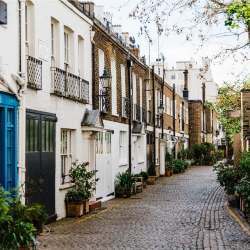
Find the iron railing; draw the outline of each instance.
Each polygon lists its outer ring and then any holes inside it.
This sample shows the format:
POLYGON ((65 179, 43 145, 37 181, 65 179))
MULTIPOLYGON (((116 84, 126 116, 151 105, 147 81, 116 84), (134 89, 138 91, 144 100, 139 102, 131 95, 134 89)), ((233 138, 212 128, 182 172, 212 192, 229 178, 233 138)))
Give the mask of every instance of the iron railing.
POLYGON ((67 72, 58 68, 51 68, 52 74, 52 89, 55 95, 56 95, 74 100, 85 103, 89 103, 89 82, 77 76, 67 72))
POLYGON ((127 98, 123 97, 122 100, 122 117, 125 118, 129 118, 130 114, 130 108, 131 110, 130 105, 130 100, 127 98))
POLYGON ((89 2, 84 3, 76 1, 70 0, 67 1, 69 2, 73 5, 81 12, 87 16, 92 19, 94 18, 93 13, 92 15, 90 10, 91 8, 91 3, 89 2))
POLYGON ((30 56, 27 56, 27 86, 34 89, 38 90, 42 90, 42 61, 37 59, 30 56))
POLYGON ((147 119, 146 114, 146 109, 142 107, 141 108, 141 112, 142 122, 146 123, 147 121, 147 120, 146 117, 147 119))
POLYGON ((110 95, 108 91, 104 89, 100 89, 102 90, 99 90, 99 97, 98 95, 99 101, 99 110, 104 113, 111 113, 110 108, 110 95))
POLYGON ((140 122, 140 116, 141 118, 140 110, 140 106, 138 104, 134 104, 134 110, 133 108, 134 117, 134 121, 136 121, 140 122))
POLYGON ((151 124, 152 122, 151 110, 150 112, 148 109, 147 114, 147 124, 151 124))

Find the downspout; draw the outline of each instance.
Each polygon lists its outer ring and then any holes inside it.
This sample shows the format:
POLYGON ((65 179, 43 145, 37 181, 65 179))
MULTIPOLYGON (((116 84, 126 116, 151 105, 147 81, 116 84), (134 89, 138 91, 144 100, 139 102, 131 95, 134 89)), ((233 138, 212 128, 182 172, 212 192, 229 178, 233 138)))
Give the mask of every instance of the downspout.
MULTIPOLYGON (((175 84, 173 84, 173 128, 174 138, 176 134, 175 123, 175 112, 176 114, 175 109, 175 84)), ((175 158, 176 150, 176 146, 175 144, 174 151, 174 156, 175 158)))
POLYGON ((92 89, 93 92, 92 96, 93 100, 93 110, 97 109, 96 108, 96 104, 95 91, 95 45, 96 44, 92 43, 93 47, 91 48, 93 49, 92 54, 92 63, 93 67, 92 65, 93 69, 93 82, 92 80, 93 90, 92 89))
POLYGON ((155 165, 156 161, 155 163, 156 156, 155 158, 156 154, 156 142, 155 144, 156 139, 156 135, 155 120, 156 119, 155 114, 155 80, 154 65, 152 66, 153 82, 153 123, 154 139, 154 156, 153 161, 155 165))

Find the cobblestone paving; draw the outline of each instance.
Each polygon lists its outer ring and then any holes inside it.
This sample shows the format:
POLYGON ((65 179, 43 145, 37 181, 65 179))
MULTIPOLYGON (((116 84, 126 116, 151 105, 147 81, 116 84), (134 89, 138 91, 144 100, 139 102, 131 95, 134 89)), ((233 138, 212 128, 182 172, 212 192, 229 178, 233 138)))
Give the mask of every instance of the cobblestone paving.
MULTIPOLYGON (((212 171, 212 167, 204 166, 202 167, 193 167, 183 174, 177 175, 170 179, 165 178, 159 178, 157 182, 161 184, 124 202, 113 207, 109 207, 118 203, 123 199, 115 199, 105 203, 102 205, 110 208, 101 213, 67 228, 52 233, 48 236, 41 236, 37 239, 40 243, 39 249, 141 249, 235 249, 239 250, 250 249, 250 238, 247 234, 227 211, 225 207, 226 197, 223 190, 216 181, 216 173, 212 171)), ((61 225, 57 223, 48 226, 57 229, 61 225)), ((64 226, 75 220, 60 224, 64 226)))

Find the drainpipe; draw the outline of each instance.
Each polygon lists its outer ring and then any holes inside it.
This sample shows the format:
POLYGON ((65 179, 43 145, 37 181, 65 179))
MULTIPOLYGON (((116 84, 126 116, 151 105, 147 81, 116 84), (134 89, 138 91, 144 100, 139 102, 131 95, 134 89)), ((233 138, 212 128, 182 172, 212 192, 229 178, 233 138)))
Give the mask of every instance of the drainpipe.
POLYGON ((155 120, 156 119, 155 114, 155 80, 154 65, 152 66, 153 82, 153 122, 154 138, 154 156, 153 160, 154 164, 156 164, 156 160, 155 162, 156 156, 156 145, 155 143, 156 139, 156 135, 155 120))
POLYGON ((128 75, 129 91, 129 101, 130 105, 129 120, 129 168, 131 173, 132 171, 132 167, 131 150, 131 139, 132 133, 131 129, 132 123, 131 115, 132 111, 131 98, 131 73, 130 69, 132 65, 132 61, 130 59, 130 55, 128 52, 127 61, 128 75))
POLYGON ((92 65, 93 69, 93 82, 92 80, 93 86, 92 90, 93 92, 92 96, 93 100, 93 103, 92 101, 93 105, 93 110, 97 109, 96 108, 96 104, 95 93, 95 45, 96 44, 92 43, 93 47, 91 48, 93 49, 92 54, 92 61, 93 67, 92 65))
MULTIPOLYGON (((21 30, 20 39, 20 53, 21 51, 20 66, 21 72, 17 74, 21 74, 21 78, 23 79, 24 83, 21 87, 19 94, 22 98, 21 105, 20 103, 18 109, 19 117, 19 128, 18 135, 19 143, 18 147, 19 147, 18 153, 19 151, 18 160, 18 177, 19 175, 18 185, 20 185, 24 180, 25 182, 25 150, 26 128, 26 95, 27 84, 26 77, 26 58, 25 29, 25 6, 26 0, 19 0, 20 4, 20 13, 21 11, 20 20, 20 32, 21 30)), ((21 201, 24 202, 24 199, 21 201)), ((14 77, 18 78, 17 76, 14 77)))
MULTIPOLYGON (((173 84, 173 126, 174 138, 176 134, 175 130, 176 132, 175 125, 175 112, 176 114, 175 109, 175 84, 173 84)), ((176 154, 176 146, 175 144, 174 151, 174 158, 176 154)))

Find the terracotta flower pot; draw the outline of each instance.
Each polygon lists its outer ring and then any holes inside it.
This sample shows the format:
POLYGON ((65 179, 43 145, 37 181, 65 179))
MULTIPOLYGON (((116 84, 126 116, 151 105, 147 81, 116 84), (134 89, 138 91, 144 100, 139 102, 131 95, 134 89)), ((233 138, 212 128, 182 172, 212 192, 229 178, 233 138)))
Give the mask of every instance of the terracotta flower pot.
POLYGON ((143 180, 143 188, 146 188, 147 186, 148 181, 147 180, 143 180))
POLYGON ((171 176, 171 172, 168 170, 167 169, 166 174, 168 177, 171 176))
POLYGON ((66 205, 66 213, 67 217, 76 217, 81 216, 83 215, 84 205, 82 202, 67 202, 66 205))
POLYGON ((153 176, 149 176, 148 179, 148 185, 154 185, 155 179, 157 177, 153 176))
POLYGON ((209 162, 210 167, 212 164, 212 162, 209 162))

